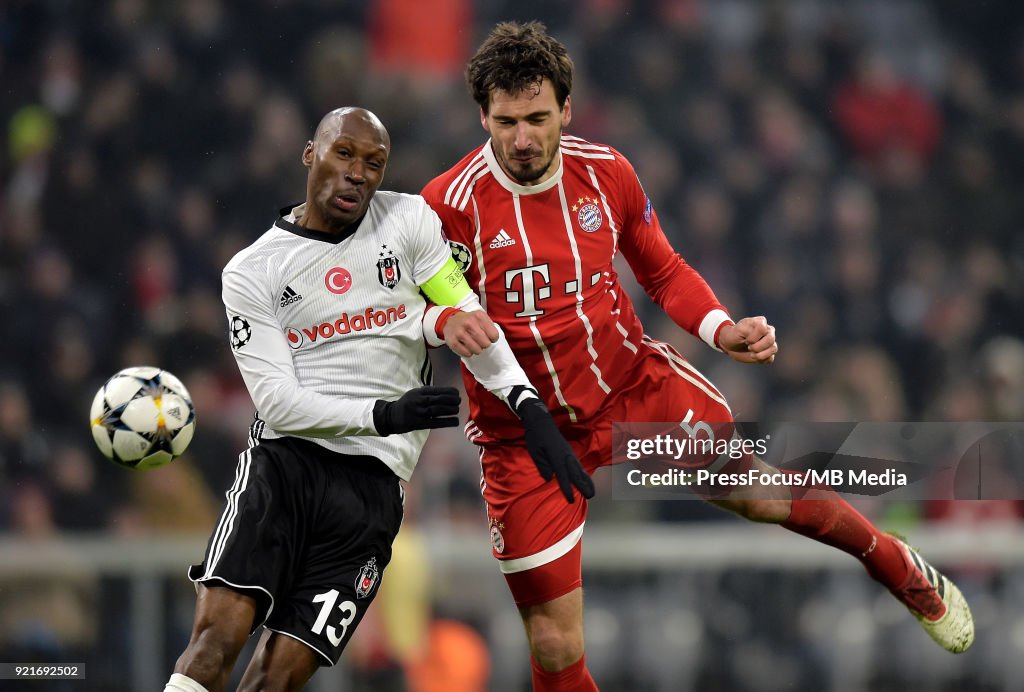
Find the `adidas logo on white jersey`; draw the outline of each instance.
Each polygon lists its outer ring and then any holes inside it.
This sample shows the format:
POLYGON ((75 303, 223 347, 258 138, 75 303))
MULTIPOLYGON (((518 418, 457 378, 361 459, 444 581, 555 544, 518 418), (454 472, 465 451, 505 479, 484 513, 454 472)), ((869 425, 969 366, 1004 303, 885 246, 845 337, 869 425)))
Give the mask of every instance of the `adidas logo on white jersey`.
POLYGON ((280 298, 280 307, 285 307, 301 300, 303 296, 295 291, 289 286, 286 286, 280 298))
POLYGON ((503 229, 501 229, 488 246, 492 249, 496 249, 517 244, 516 241, 503 229))

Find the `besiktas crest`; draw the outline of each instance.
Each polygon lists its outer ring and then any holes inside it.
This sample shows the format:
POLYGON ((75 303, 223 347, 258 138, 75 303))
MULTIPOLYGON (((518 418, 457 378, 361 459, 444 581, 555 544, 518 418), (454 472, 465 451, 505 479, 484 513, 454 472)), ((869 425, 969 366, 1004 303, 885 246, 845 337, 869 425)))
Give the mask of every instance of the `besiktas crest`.
POLYGON ((394 289, 398 284, 401 278, 401 272, 399 264, 399 260, 385 243, 381 248, 380 257, 377 262, 378 274, 378 281, 385 287, 389 289, 394 289))
POLYGON ((371 557, 367 563, 361 568, 356 578, 355 583, 356 596, 360 599, 367 597, 370 594, 377 583, 379 576, 379 572, 375 557, 371 557))

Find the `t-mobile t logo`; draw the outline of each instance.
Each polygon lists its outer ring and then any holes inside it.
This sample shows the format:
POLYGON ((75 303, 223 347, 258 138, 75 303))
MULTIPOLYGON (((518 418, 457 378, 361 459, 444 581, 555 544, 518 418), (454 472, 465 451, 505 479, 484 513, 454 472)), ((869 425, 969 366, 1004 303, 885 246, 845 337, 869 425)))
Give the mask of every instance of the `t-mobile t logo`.
POLYGON ((505 271, 506 301, 510 303, 522 303, 523 309, 514 315, 518 317, 529 317, 542 315, 544 311, 537 308, 537 302, 551 297, 551 289, 549 285, 549 267, 547 263, 505 271), (522 290, 513 290, 517 285, 517 276, 521 280, 522 290), (536 279, 539 274, 540 280, 536 279))

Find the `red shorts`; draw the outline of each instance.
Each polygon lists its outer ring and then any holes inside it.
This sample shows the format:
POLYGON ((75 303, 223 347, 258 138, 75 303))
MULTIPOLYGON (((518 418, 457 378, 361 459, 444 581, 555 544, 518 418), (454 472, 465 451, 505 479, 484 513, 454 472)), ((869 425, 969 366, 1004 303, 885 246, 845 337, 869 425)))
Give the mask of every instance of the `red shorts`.
MULTIPOLYGON (((587 502, 577 494, 574 504, 567 503, 555 480, 544 482, 524 445, 487 443, 481 447, 482 487, 486 503, 492 548, 519 608, 546 602, 567 593, 581 585, 580 543, 587 512, 587 502)), ((711 422, 719 425, 733 422, 725 397, 704 377, 669 346, 645 339, 630 379, 630 385, 609 395, 600 415, 582 425, 560 428, 588 472, 612 463, 612 424, 624 422, 711 422)))

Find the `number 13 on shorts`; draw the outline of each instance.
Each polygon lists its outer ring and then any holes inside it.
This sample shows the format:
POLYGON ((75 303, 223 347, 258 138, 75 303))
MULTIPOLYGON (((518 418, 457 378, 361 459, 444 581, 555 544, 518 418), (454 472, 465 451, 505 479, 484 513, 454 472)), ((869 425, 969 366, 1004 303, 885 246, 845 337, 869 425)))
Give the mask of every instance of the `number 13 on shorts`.
POLYGON ((347 600, 337 603, 340 592, 335 588, 314 597, 312 602, 321 604, 319 615, 311 628, 312 632, 318 635, 324 634, 326 629, 326 636, 335 647, 340 646, 346 635, 349 626, 357 616, 357 606, 353 601, 347 600), (337 621, 337 626, 327 624, 336 606, 342 617, 337 621))

